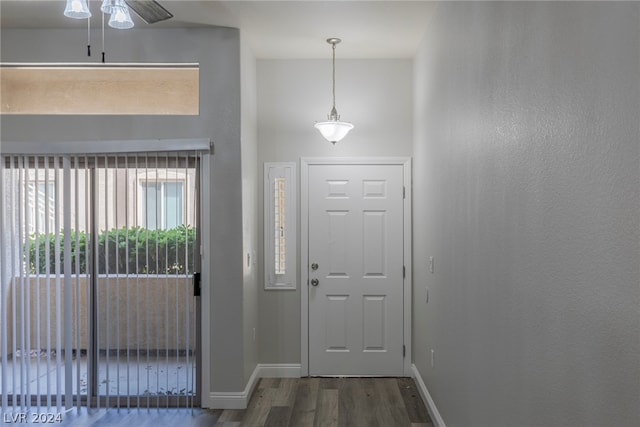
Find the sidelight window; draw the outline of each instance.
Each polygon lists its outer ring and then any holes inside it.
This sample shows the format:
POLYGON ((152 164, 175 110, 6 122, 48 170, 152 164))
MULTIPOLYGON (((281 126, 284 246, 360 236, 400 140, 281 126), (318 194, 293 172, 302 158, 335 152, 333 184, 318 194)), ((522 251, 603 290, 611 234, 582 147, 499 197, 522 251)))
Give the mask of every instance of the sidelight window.
POLYGON ((295 289, 296 272, 295 265, 296 242, 295 203, 295 163, 265 163, 264 170, 264 231, 265 253, 265 289, 295 289))

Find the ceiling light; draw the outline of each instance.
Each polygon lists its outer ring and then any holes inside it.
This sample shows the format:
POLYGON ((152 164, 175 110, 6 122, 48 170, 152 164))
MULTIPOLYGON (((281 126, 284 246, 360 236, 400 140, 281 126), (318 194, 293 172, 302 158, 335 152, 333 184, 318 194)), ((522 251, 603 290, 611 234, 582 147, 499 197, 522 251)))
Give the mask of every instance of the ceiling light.
MULTIPOLYGON (((133 27, 134 23, 131 17, 129 9, 124 0, 103 0, 100 9, 102 13, 102 62, 105 63, 105 15, 111 15, 108 24, 110 27, 118 29, 128 29, 133 27)), ((64 12, 65 16, 77 19, 87 19, 87 55, 91 57, 91 13, 88 6, 88 0, 67 0, 64 12)))
POLYGON ((328 120, 323 122, 316 122, 314 126, 318 129, 326 140, 334 144, 344 138, 350 130, 354 128, 354 125, 350 123, 340 121, 340 116, 337 112, 335 105, 335 51, 336 45, 342 41, 338 38, 329 38, 326 42, 332 45, 333 57, 333 87, 332 85, 333 93, 333 103, 332 108, 328 116, 328 120))
POLYGON ((132 28, 134 24, 130 15, 129 8, 124 2, 124 0, 115 0, 110 7, 111 11, 111 16, 108 25, 113 28, 120 29, 127 29, 132 28))
POLYGON ((92 16, 90 12, 87 4, 87 0, 67 0, 66 5, 64 12, 65 16, 76 19, 86 19, 92 16))
MULTIPOLYGON (((130 15, 129 9, 124 0, 103 0, 101 7, 101 11, 106 14, 110 14, 109 27, 120 29, 125 29, 132 28, 134 25, 130 15)), ((71 18, 80 19, 87 19, 92 16, 87 3, 87 0, 67 0, 64 15, 71 18)))
POLYGON ((103 0, 101 7, 101 10, 103 13, 110 14, 112 13, 113 7, 118 5, 118 0, 103 0))

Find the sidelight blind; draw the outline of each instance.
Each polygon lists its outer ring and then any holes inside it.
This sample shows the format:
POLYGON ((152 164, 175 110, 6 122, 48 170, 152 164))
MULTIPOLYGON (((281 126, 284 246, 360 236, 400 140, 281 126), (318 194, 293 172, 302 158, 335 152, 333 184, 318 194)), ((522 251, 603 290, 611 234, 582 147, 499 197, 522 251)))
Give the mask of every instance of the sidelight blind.
POLYGON ((3 155, 0 164, 0 353, 2 368, 0 375, 2 412, 55 411, 59 414, 74 407, 132 407, 193 406, 196 398, 196 317, 192 276, 199 267, 198 236, 198 151, 112 154, 3 155))

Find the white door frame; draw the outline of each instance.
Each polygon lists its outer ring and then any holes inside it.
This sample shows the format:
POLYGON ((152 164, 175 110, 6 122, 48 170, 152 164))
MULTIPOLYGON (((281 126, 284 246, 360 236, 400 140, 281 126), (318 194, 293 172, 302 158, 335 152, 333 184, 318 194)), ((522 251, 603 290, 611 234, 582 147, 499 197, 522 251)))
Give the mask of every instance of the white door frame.
POLYGON ((309 167, 313 165, 399 165, 403 166, 403 184, 405 189, 403 227, 403 260, 406 272, 403 284, 403 339, 406 350, 403 363, 404 375, 408 377, 412 376, 411 367, 411 356, 412 352, 411 337, 411 316, 412 268, 411 264, 412 256, 411 228, 412 220, 411 157, 365 157, 363 158, 301 158, 300 163, 301 182, 300 189, 300 208, 301 258, 300 262, 301 282, 301 376, 309 376, 309 295, 309 217, 308 204, 309 200, 308 187, 309 167))

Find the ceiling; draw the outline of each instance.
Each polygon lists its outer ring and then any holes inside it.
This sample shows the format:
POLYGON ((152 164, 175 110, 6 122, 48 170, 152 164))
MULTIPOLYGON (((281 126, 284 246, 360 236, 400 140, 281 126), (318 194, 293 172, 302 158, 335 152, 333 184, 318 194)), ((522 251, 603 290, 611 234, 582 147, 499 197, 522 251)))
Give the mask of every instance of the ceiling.
MULTIPOLYGON (((330 54, 330 48, 324 40, 329 37, 339 37, 344 41, 337 47, 337 57, 342 58, 411 58, 415 53, 437 3, 429 1, 364 1, 318 1, 300 0, 278 1, 216 1, 158 0, 162 5, 174 14, 174 18, 164 22, 148 25, 135 16, 136 28, 187 27, 214 25, 240 28, 257 58, 265 59, 327 58, 330 54)), ((65 0, 0 0, 1 28, 59 28, 86 27, 86 22, 63 17, 65 0)), ((88 0, 93 14, 92 25, 100 26, 99 9, 101 0, 88 0)))

